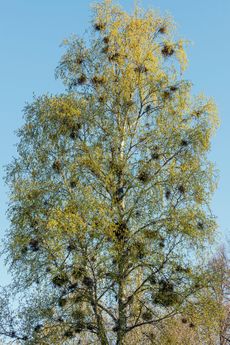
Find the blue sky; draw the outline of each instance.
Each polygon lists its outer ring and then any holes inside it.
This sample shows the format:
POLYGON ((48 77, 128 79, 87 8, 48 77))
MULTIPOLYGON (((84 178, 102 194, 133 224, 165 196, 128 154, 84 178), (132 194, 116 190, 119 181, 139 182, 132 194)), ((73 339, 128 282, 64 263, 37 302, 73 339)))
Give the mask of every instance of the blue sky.
MULTIPOLYGON (((22 110, 26 102, 31 101, 33 93, 39 95, 47 92, 56 93, 64 90, 62 84, 54 79, 54 70, 57 65, 63 51, 59 46, 62 40, 73 33, 82 34, 88 26, 91 17, 90 8, 91 0, 41 0, 37 1, 25 0, 0 0, 0 120, 0 233, 2 238, 8 225, 5 213, 7 200, 7 190, 2 179, 4 175, 4 167, 16 153, 15 145, 18 140, 14 132, 23 122, 23 114, 22 110)), ((142 5, 145 9, 152 7, 158 9, 162 13, 168 12, 172 15, 177 23, 180 36, 189 40, 193 43, 188 49, 190 62, 186 77, 194 83, 194 92, 204 92, 209 96, 213 96, 218 106, 221 119, 221 126, 213 141, 212 150, 210 156, 215 163, 220 172, 219 187, 213 199, 213 212, 218 218, 219 225, 225 241, 230 227, 230 221, 228 215, 230 200, 230 165, 228 147, 230 147, 230 119, 229 115, 230 85, 230 46, 229 42, 230 28, 230 0, 196 0, 192 1, 176 0, 142 0, 142 5)), ((119 3, 127 10, 131 10, 135 0, 120 0, 119 3)), ((0 271, 0 285, 7 281, 6 270, 1 262, 0 271)))

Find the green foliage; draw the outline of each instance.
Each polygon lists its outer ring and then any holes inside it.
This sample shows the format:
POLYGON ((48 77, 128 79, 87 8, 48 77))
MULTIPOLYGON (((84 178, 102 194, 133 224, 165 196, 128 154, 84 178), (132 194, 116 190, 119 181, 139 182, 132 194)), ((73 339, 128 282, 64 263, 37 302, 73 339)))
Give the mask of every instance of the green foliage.
POLYGON ((192 97, 190 83, 182 79, 181 74, 187 63, 183 41, 173 41, 173 24, 170 18, 160 16, 153 11, 144 12, 138 9, 131 16, 110 3, 105 1, 94 8, 93 30, 92 37, 88 44, 77 36, 65 41, 66 51, 56 72, 57 76, 62 78, 68 89, 66 94, 40 96, 25 107, 25 124, 19 131, 18 156, 8 168, 7 178, 11 191, 9 214, 11 223, 6 242, 6 249, 16 285, 38 297, 25 302, 21 334, 29 328, 27 344, 68 344, 69 339, 87 339, 89 344, 96 340, 105 345, 117 338, 117 344, 123 344, 124 335, 146 323, 157 322, 182 308, 190 295, 195 295, 194 282, 197 278, 194 267, 198 253, 212 238, 216 226, 214 218, 209 210, 210 197, 216 185, 216 180, 213 166, 207 159, 211 137, 218 123, 215 104, 203 96, 192 97), (44 312, 47 305, 52 314, 44 312))

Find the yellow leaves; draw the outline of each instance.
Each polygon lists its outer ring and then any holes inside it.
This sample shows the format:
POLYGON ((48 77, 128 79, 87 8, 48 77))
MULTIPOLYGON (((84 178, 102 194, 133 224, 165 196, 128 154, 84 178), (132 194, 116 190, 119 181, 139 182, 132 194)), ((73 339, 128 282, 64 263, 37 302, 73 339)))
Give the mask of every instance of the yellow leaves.
POLYGON ((184 48, 185 41, 181 40, 180 39, 177 43, 176 56, 180 64, 181 72, 185 72, 183 71, 187 68, 188 62, 187 55, 184 48))
POLYGON ((210 128, 212 128, 212 133, 219 125, 218 110, 214 100, 212 98, 208 99, 203 94, 199 94, 194 100, 194 108, 192 114, 196 119, 202 118, 206 118, 208 122, 210 128))
POLYGON ((211 335, 215 337, 218 332, 220 325, 221 320, 224 319, 225 313, 224 306, 219 304, 213 297, 208 289, 202 289, 198 295, 196 299, 197 303, 189 303, 184 311, 190 315, 191 320, 196 326, 200 328, 200 334, 203 338, 204 341, 207 336, 207 341, 211 341, 210 340, 211 335), (210 314, 214 316, 210 319, 210 314), (209 329, 209 331, 206 330, 209 329))
POLYGON ((176 210, 176 209, 172 211, 171 215, 172 219, 169 223, 170 228, 174 228, 180 233, 184 233, 182 234, 187 235, 192 238, 192 237, 196 237, 198 233, 197 228, 197 213, 195 209, 191 208, 185 208, 187 209, 176 210), (175 225, 174 223, 175 220, 175 225))
POLYGON ((194 194, 195 195, 194 198, 196 202, 196 203, 201 205, 203 202, 205 198, 204 192, 204 188, 201 186, 197 185, 194 189, 195 189, 194 194))
POLYGON ((220 124, 220 121, 218 115, 218 110, 214 100, 213 99, 209 99, 204 108, 206 113, 210 114, 209 115, 209 119, 211 126, 211 133, 212 135, 219 126, 220 124))
POLYGON ((77 102, 73 98, 66 96, 68 97, 53 97, 48 100, 48 105, 50 109, 51 114, 55 115, 57 117, 61 117, 66 116, 71 118, 72 117, 78 117, 81 115, 81 111, 77 106, 77 102))
POLYGON ((95 147, 94 150, 91 149, 87 147, 84 147, 85 155, 81 155, 83 156, 79 157, 78 162, 79 165, 86 168, 90 171, 96 176, 101 176, 101 165, 103 157, 102 151, 100 147, 95 147))
POLYGON ((59 209, 53 210, 51 215, 47 224, 47 229, 49 232, 49 237, 51 233, 56 234, 57 240, 59 236, 61 236, 75 234, 79 236, 79 237, 83 236, 86 228, 86 224, 82 217, 79 215, 76 209, 74 210, 67 206, 64 210, 59 209))
POLYGON ((57 227, 59 223, 58 222, 58 221, 54 219, 50 219, 47 224, 47 229, 52 229, 57 227))
POLYGON ((194 172, 200 169, 200 162, 198 158, 197 157, 193 157, 191 160, 187 160, 187 161, 180 165, 180 172, 183 173, 187 172, 188 170, 191 174, 191 172, 195 173, 194 172))
POLYGON ((95 75, 94 77, 93 75, 92 82, 95 86, 98 86, 103 85, 106 81, 106 77, 103 75, 95 75))

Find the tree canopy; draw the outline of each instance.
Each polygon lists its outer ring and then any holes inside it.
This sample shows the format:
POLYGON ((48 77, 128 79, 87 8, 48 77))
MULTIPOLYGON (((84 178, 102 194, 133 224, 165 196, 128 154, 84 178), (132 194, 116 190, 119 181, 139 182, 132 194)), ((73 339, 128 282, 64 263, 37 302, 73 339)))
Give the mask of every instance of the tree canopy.
POLYGON ((24 108, 25 124, 19 131, 18 157, 8 166, 7 179, 11 192, 8 212, 11 224, 6 237, 6 248, 7 260, 13 275, 13 288, 20 296, 18 311, 11 326, 5 326, 5 334, 23 344, 77 344, 80 340, 86 344, 123 344, 132 332, 146 326, 155 325, 185 310, 205 284, 201 259, 201 253, 213 239, 216 226, 215 218, 210 210, 210 198, 216 186, 216 176, 214 167, 207 157, 212 136, 218 124, 217 111, 214 102, 203 95, 193 96, 191 83, 183 78, 183 72, 188 64, 184 46, 186 42, 176 39, 174 23, 170 17, 160 15, 155 11, 144 11, 138 8, 130 15, 106 0, 94 6, 90 37, 84 39, 74 36, 64 41, 66 50, 56 71, 57 77, 61 78, 66 86, 66 93, 36 97, 24 108))

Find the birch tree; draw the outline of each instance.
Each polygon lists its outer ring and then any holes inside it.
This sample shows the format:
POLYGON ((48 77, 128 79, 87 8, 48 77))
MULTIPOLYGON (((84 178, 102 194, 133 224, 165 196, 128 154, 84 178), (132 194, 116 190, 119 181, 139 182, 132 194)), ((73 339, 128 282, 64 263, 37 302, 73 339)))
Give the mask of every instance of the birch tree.
POLYGON ((19 131, 18 155, 7 168, 7 179, 11 192, 8 212, 11 224, 6 236, 5 250, 8 264, 13 275, 13 290, 19 293, 19 321, 11 336, 23 344, 77 344, 84 341, 88 344, 123 344, 128 333, 145 325, 154 325, 178 312, 184 304, 204 283, 197 264, 200 252, 206 249, 213 238, 216 226, 215 219, 210 210, 209 203, 216 184, 215 170, 212 163, 207 159, 211 138, 218 124, 217 112, 214 102, 203 95, 193 96, 191 83, 182 77, 187 64, 184 41, 176 38, 174 23, 170 17, 158 15, 157 11, 136 9, 131 15, 106 0, 94 6, 90 35, 85 39, 74 36, 64 41, 66 49, 55 74, 64 81, 67 90, 63 94, 35 97, 32 103, 25 105, 25 124, 19 131))

